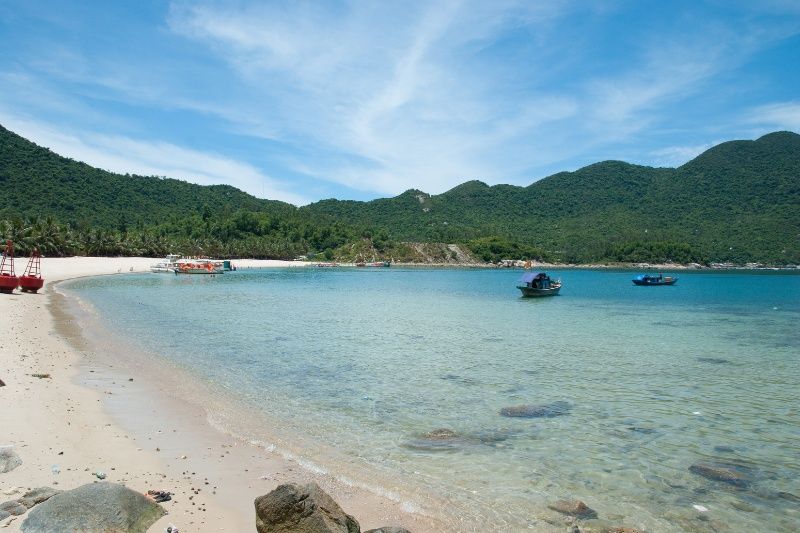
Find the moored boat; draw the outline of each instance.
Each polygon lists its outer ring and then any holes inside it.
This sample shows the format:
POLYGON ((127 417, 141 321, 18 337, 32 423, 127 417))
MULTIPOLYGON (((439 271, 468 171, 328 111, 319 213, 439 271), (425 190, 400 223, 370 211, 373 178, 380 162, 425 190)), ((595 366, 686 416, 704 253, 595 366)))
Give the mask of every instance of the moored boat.
POLYGON ((633 283, 638 286, 649 286, 674 285, 678 281, 677 277, 664 276, 661 274, 656 275, 642 274, 632 279, 633 283))
POLYGON ((151 272, 156 273, 173 273, 176 267, 176 263, 180 258, 182 256, 175 254, 169 254, 163 259, 157 263, 153 264, 150 268, 151 272))
POLYGON ((531 272, 524 274, 518 281, 523 284, 516 287, 522 292, 523 297, 532 297, 553 296, 558 294, 562 285, 561 280, 552 280, 546 273, 542 272, 535 273, 531 272))
POLYGON ((177 274, 202 274, 206 275, 215 274, 222 274, 224 271, 221 263, 217 261, 206 259, 181 259, 176 261, 173 271, 177 274))

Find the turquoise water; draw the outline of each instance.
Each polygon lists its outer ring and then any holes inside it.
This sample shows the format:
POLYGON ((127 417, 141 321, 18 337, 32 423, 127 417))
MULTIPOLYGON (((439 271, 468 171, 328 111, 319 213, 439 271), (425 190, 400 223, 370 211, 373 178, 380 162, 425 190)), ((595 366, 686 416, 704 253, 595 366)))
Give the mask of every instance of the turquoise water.
POLYGON ((674 287, 634 287, 631 272, 565 270, 550 273, 564 282, 561 296, 541 299, 521 299, 515 286, 520 270, 310 269, 242 270, 215 278, 148 274, 81 279, 69 285, 108 321, 108 326, 147 351, 159 353, 269 414, 286 429, 328 445, 346 458, 375 470, 373 481, 397 477, 446 497, 454 512, 508 531, 522 530, 550 516, 545 504, 561 498, 581 498, 603 518, 652 531, 797 531, 800 490, 800 275, 741 273, 678 273, 680 280, 674 287), (719 463, 743 476, 742 487, 707 479, 688 471, 697 461, 719 463), (521 404, 555 405, 554 416, 515 419, 501 416, 500 409, 521 404), (426 432, 446 427, 458 436, 443 440, 425 439, 426 432))

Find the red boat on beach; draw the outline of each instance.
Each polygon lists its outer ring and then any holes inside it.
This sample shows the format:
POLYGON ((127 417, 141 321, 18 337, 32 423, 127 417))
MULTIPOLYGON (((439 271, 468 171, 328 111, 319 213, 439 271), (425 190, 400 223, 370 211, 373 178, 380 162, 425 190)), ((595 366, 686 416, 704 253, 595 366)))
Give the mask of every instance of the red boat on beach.
POLYGON ((5 293, 10 294, 16 289, 19 284, 19 278, 15 275, 14 268, 13 245, 12 240, 7 240, 5 250, 2 256, 2 261, 0 261, 0 293, 5 293))
POLYGON ((19 286, 22 292, 36 293, 39 289, 43 288, 44 280, 41 275, 41 267, 40 265, 41 257, 38 249, 34 249, 23 274, 19 279, 19 286))

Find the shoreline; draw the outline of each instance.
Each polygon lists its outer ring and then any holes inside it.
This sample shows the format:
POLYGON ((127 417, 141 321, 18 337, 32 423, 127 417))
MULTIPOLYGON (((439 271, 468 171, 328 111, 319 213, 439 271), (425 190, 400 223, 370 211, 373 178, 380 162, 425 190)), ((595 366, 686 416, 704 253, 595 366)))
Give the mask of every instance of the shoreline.
MULTIPOLYGON (((363 530, 390 525, 403 526, 415 532, 458 530, 410 507, 394 493, 382 494, 342 481, 342 477, 304 463, 302 457, 283 457, 278 451, 247 442, 214 426, 203 406, 192 402, 180 385, 152 379, 159 369, 149 368, 149 373, 120 363, 122 354, 97 356, 107 346, 95 345, 73 315, 76 304, 61 293, 59 282, 81 277, 149 271, 152 258, 47 258, 44 271, 46 284, 42 294, 2 295, 0 306, 7 318, 0 327, 4 340, 0 348, 0 370, 6 385, 0 389, 0 399, 16 408, 0 413, 0 427, 9 428, 0 439, 0 445, 12 445, 24 461, 21 467, 0 476, 0 493, 48 485, 64 491, 96 480, 94 471, 104 471, 108 481, 123 483, 139 493, 152 489, 174 492, 172 501, 161 504, 169 512, 148 530, 161 532, 171 523, 185 531, 250 531, 255 529, 254 498, 286 482, 316 482, 359 522, 363 530), (30 375, 39 373, 51 375, 43 380, 30 375)), ((245 268, 298 266, 289 262, 247 260, 245 268)), ((0 526, 17 532, 26 515, 4 519, 0 526)))

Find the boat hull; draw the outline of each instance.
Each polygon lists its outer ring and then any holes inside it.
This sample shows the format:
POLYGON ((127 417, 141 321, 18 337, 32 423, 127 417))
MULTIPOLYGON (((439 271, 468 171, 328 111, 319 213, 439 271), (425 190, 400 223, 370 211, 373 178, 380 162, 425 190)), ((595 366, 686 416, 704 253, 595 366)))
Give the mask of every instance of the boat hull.
POLYGON ((673 285, 679 280, 675 277, 674 279, 661 281, 651 281, 641 280, 635 279, 631 281, 638 286, 654 286, 669 285, 673 285))
POLYGON ((516 286, 522 293, 522 297, 537 297, 554 296, 558 294, 560 290, 561 286, 546 288, 534 288, 526 286, 516 286))

